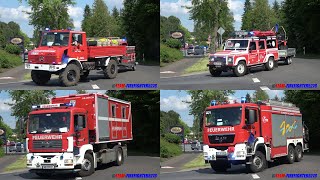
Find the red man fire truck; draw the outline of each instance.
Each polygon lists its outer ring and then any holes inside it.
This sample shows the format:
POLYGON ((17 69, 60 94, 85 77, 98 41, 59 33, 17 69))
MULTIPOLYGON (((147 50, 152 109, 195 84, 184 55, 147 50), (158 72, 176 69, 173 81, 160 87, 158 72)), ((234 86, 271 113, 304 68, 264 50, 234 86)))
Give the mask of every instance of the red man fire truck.
POLYGON ((28 153, 27 156, 27 168, 41 176, 49 176, 54 173, 67 172, 77 172, 81 176, 87 176, 93 173, 98 165, 112 162, 116 165, 120 165, 124 162, 124 158, 127 157, 127 149, 126 142, 132 140, 132 126, 131 103, 100 94, 83 94, 79 95, 72 95, 53 98, 50 104, 35 105, 29 115, 27 126, 26 148, 28 153))
POLYGON ((25 69, 32 70, 31 73, 32 80, 39 85, 45 85, 50 79, 52 74, 59 75, 60 82, 65 86, 72 86, 77 84, 80 79, 85 79, 89 74, 90 70, 103 70, 105 77, 109 79, 114 79, 117 75, 119 67, 120 68, 135 70, 136 68, 135 55, 135 46, 127 46, 127 43, 118 43, 115 45, 94 41, 87 41, 86 33, 81 31, 63 30, 51 30, 47 29, 42 34, 41 40, 38 48, 28 52, 28 61, 25 65, 25 69))
POLYGON ((289 103, 278 102, 274 101, 253 103, 245 103, 245 98, 242 98, 241 103, 231 103, 219 104, 215 101, 211 101, 211 106, 207 107, 203 115, 201 126, 203 130, 203 139, 204 145, 203 150, 205 162, 211 164, 212 169, 218 172, 225 171, 233 165, 241 164, 245 164, 250 172, 258 172, 267 167, 267 162, 271 162, 278 158, 283 157, 290 163, 302 160, 304 150, 308 150, 307 138, 303 138, 307 129, 302 122, 302 116, 298 108, 289 103))

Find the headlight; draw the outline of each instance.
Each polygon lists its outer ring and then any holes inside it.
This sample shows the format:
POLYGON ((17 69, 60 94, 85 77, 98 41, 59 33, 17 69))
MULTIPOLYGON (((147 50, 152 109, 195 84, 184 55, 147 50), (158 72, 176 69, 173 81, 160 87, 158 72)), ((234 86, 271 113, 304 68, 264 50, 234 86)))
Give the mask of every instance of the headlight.
POLYGON ((228 58, 228 63, 232 63, 233 62, 233 58, 231 57, 228 58))
POLYGON ((30 68, 30 64, 26 63, 25 66, 28 70, 30 68))
POLYGON ((208 59, 211 61, 214 61, 214 58, 212 57, 208 59))
POLYGON ((73 164, 73 159, 65 159, 64 162, 64 164, 73 164))

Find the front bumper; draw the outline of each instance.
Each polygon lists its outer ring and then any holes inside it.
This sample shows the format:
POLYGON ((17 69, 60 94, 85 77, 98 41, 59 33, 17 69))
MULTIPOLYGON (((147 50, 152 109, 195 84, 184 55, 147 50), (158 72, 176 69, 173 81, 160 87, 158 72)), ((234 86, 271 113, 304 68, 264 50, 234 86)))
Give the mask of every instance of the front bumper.
POLYGON ((40 70, 54 72, 58 71, 65 68, 68 65, 66 64, 58 65, 42 64, 37 64, 25 63, 25 69, 32 70, 40 70))
POLYGON ((28 153, 27 156, 27 168, 35 170, 43 170, 47 171, 60 170, 73 170, 76 165, 77 159, 78 158, 73 155, 73 153, 28 153), (67 163, 64 162, 67 161, 67 163))
POLYGON ((227 71, 232 69, 233 67, 231 63, 230 65, 223 63, 220 64, 222 65, 215 65, 213 61, 210 61, 207 65, 207 67, 211 68, 209 69, 218 70, 227 71))
POLYGON ((220 160, 237 161, 242 161, 246 160, 247 153, 246 150, 246 145, 244 144, 236 144, 235 147, 234 152, 229 153, 228 150, 220 150, 213 148, 211 148, 207 145, 203 146, 204 159, 206 163, 207 162, 220 160))

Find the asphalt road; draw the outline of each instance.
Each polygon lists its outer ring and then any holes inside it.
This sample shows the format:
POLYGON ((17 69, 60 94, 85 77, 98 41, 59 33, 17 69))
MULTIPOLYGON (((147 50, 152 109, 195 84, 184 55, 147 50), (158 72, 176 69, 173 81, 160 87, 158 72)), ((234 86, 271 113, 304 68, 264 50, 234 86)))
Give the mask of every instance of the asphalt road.
MULTIPOLYGON (((235 77, 232 72, 223 72, 220 77, 212 77, 209 71, 196 73, 189 75, 180 75, 179 73, 175 73, 175 69, 171 69, 170 72, 160 73, 160 89, 186 89, 197 90, 201 89, 232 90, 242 90, 240 89, 252 90, 261 89, 263 90, 276 89, 271 86, 277 83, 285 83, 320 84, 320 73, 319 69, 320 65, 320 59, 311 59, 293 58, 293 64, 289 65, 284 65, 283 63, 279 63, 279 67, 274 69, 273 71, 265 71, 261 68, 256 68, 250 71, 250 73, 242 77, 235 77)), ((190 59, 185 61, 193 62, 200 59, 190 59)), ((179 68, 175 68, 180 72, 182 70, 179 68)), ((318 84, 318 90, 320 87, 318 84)))
POLYGON ((136 71, 123 71, 119 72, 117 77, 114 79, 105 79, 102 71, 91 71, 86 81, 77 83, 78 85, 70 87, 62 87, 58 80, 58 76, 54 75, 48 83, 47 85, 41 86, 36 85, 32 80, 20 81, 19 78, 9 77, 3 77, 0 82, 0 90, 21 90, 44 89, 48 90, 67 89, 71 90, 78 89, 88 90, 97 89, 116 89, 112 86, 117 83, 132 84, 136 83, 149 84, 158 84, 159 78, 159 71, 160 67, 158 66, 137 65, 136 71))
POLYGON ((261 172, 256 174, 252 173, 247 174, 244 166, 240 165, 234 166, 226 172, 224 173, 217 173, 209 167, 199 168, 191 170, 176 172, 162 173, 162 171, 160 176, 161 180, 204 180, 208 179, 213 180, 213 179, 226 180, 233 180, 235 179, 240 180, 263 179, 274 179, 271 175, 281 173, 290 174, 318 174, 318 179, 320 175, 320 155, 305 155, 303 160, 300 162, 296 162, 293 164, 274 163, 270 164, 270 167, 261 172))
MULTIPOLYGON (((159 176, 160 170, 160 165, 159 167, 160 160, 158 157, 140 156, 131 156, 127 158, 122 166, 115 166, 107 165, 100 168, 96 169, 95 173, 90 176, 81 178, 77 177, 73 174, 62 174, 56 175, 49 179, 82 179, 87 180, 92 179, 96 180, 100 180, 117 179, 112 177, 113 174, 158 174, 159 176)), ((10 180, 33 179, 41 179, 40 177, 33 173, 29 173, 28 171, 24 171, 20 172, 5 174, 0 174, 0 179, 10 180)))

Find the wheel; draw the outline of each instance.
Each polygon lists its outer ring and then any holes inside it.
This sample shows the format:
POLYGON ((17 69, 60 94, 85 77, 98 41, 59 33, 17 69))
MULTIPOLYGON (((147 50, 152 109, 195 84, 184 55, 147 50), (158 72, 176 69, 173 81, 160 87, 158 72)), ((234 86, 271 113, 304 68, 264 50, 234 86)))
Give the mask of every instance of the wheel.
POLYGON ((295 160, 295 151, 292 145, 289 145, 288 150, 288 154, 286 158, 286 159, 289 164, 293 164, 295 160))
POLYGON ((301 145, 297 145, 295 148, 294 154, 295 152, 295 161, 300 162, 301 161, 303 156, 302 149, 301 145))
POLYGON ((136 69, 136 65, 134 64, 131 69, 133 71, 137 70, 136 69))
POLYGON ((213 77, 217 77, 221 75, 222 71, 217 70, 219 71, 212 69, 214 68, 209 68, 209 70, 211 74, 213 77))
POLYGON ((117 62, 114 60, 110 60, 109 63, 105 69, 103 70, 104 72, 105 77, 109 79, 114 79, 117 75, 118 71, 117 62))
POLYGON ((287 57, 285 61, 285 63, 286 65, 290 65, 292 62, 292 57, 287 57))
POLYGON ((228 168, 227 164, 225 162, 225 164, 214 162, 210 162, 211 168, 216 172, 226 172, 228 168))
POLYGON ((234 69, 234 74, 239 77, 242 76, 244 76, 246 74, 247 68, 245 62, 241 61, 240 61, 236 67, 234 69))
POLYGON ((118 148, 116 154, 117 157, 116 158, 115 165, 118 166, 122 165, 124 161, 123 153, 121 148, 118 148))
POLYGON ((32 70, 31 73, 31 77, 33 81, 34 82, 38 85, 43 85, 47 83, 50 79, 51 77, 51 73, 46 71, 42 71, 32 70))
POLYGON ((267 167, 267 162, 265 156, 261 151, 257 151, 254 156, 252 160, 252 163, 247 165, 248 170, 255 173, 261 171, 267 167))
POLYGON ((82 80, 82 81, 87 79, 88 76, 90 72, 89 70, 85 71, 84 70, 83 75, 80 75, 80 80, 82 80))
POLYGON ((265 65, 266 70, 269 71, 273 70, 274 68, 274 59, 271 57, 270 57, 265 65))
POLYGON ((82 159, 81 169, 78 173, 81 177, 88 176, 94 173, 94 165, 93 158, 91 154, 86 153, 83 160, 82 159))
POLYGON ((80 77, 80 68, 75 64, 69 64, 64 70, 60 72, 59 77, 60 82, 65 86, 72 86, 76 85, 79 81, 80 77))
POLYGON ((50 173, 34 173, 37 175, 43 178, 49 178, 54 174, 50 173))

